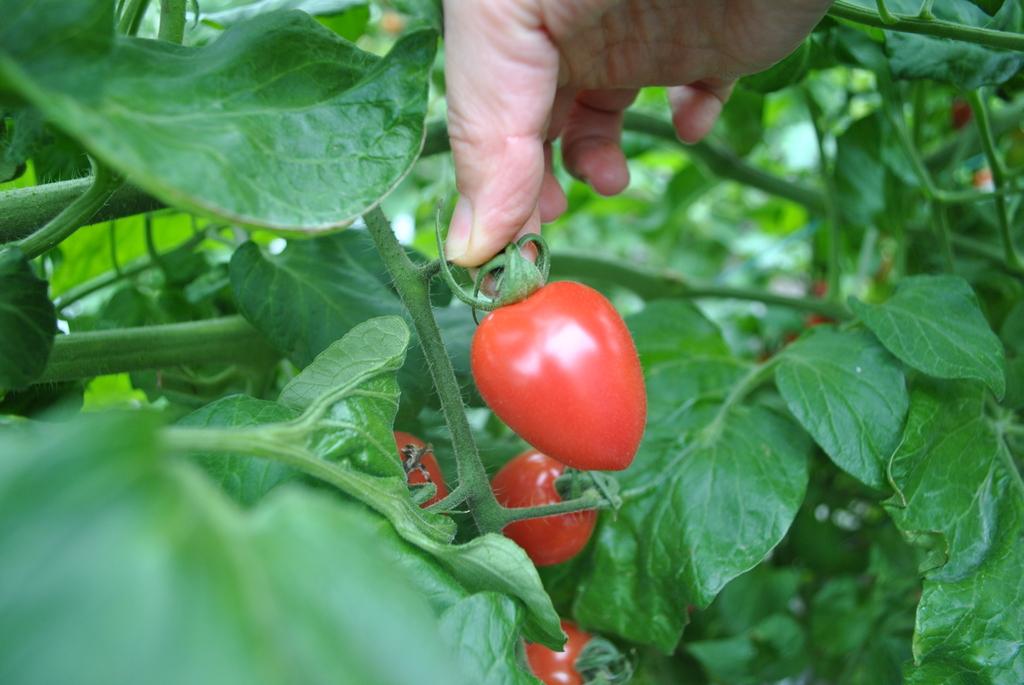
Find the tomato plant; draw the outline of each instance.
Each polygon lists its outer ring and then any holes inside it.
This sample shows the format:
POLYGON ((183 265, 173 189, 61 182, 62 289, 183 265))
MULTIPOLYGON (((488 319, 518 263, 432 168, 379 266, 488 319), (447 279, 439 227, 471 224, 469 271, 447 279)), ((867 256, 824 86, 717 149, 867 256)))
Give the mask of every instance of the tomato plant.
POLYGON ((643 88, 620 121, 631 186, 610 198, 568 173, 555 140, 549 157, 568 198, 563 216, 511 245, 480 271, 494 291, 473 292, 470 274, 441 259, 438 243, 457 186, 448 135, 441 4, 406 0, 0 1, 0 495, 0 683, 121 683, 534 683, 555 660, 564 678, 643 685, 813 682, 825 685, 1023 681, 1024 455, 1024 11, 1020 2, 837 1, 804 42, 771 69, 740 78, 707 139, 680 144, 661 88, 643 88))
MULTIPOLYGON (((565 562, 580 552, 590 539, 597 518, 595 511, 583 511, 516 522, 505 527, 504 533, 522 547, 537 566, 546 566, 565 562)), ((515 457, 505 464, 493 478, 492 484, 497 500, 506 507, 525 507, 562 502, 554 483, 565 472, 565 465, 535 450, 529 450, 515 457)))

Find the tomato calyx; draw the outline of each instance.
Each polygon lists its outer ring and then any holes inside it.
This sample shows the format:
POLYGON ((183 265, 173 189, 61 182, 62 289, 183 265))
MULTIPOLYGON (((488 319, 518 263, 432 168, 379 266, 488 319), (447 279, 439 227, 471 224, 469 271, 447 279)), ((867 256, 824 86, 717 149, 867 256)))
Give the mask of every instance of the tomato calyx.
POLYGON ((619 650, 613 643, 602 637, 594 636, 586 644, 574 664, 574 668, 580 675, 586 685, 621 685, 629 682, 633 675, 635 667, 633 660, 619 650))
POLYGON ((588 497, 595 497, 597 501, 595 508, 617 510, 621 507, 622 501, 619 495, 619 482, 607 474, 593 471, 583 471, 567 467, 564 472, 554 481, 555 489, 563 501, 573 501, 588 497))
MULTIPOLYGON (((471 294, 458 283, 447 260, 442 257, 439 261, 441 275, 452 292, 456 297, 473 308, 474 320, 478 310, 489 312, 506 305, 521 301, 546 284, 550 269, 549 250, 545 241, 539 234, 527 234, 507 245, 503 251, 479 268, 471 294), (524 253, 531 244, 536 251, 536 260, 531 260, 524 253), (494 294, 482 293, 484 284, 489 277, 493 279, 493 285, 487 289, 494 294)), ((440 254, 444 255, 443 240, 438 219, 435 229, 440 254)))

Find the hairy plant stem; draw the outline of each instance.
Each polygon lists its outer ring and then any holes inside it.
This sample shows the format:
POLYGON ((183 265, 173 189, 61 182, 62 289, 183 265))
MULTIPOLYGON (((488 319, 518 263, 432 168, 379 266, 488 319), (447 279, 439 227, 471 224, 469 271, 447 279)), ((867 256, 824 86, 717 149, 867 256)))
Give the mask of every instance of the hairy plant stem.
POLYGON ((989 120, 988 109, 980 91, 968 92, 967 98, 973 112, 986 158, 991 171, 994 184, 998 193, 993 196, 995 202, 1004 252, 1004 260, 1012 267, 1021 269, 1022 263, 1017 254, 1012 238, 1009 206, 1003 193, 1009 187, 1006 170, 997 151, 989 120))
POLYGON ((951 233, 948 224, 948 219, 944 203, 949 201, 950 193, 945 193, 937 188, 926 165, 920 156, 908 131, 898 103, 894 103, 890 98, 883 98, 885 112, 896 134, 896 138, 920 183, 922 192, 932 205, 936 238, 942 250, 944 266, 947 272, 953 273, 955 269, 955 259, 952 247, 951 233))
POLYGON ((125 4, 117 26, 119 32, 126 35, 134 35, 137 31, 142 18, 149 4, 149 0, 128 0, 125 4))
POLYGON ((16 243, 23 253, 30 259, 39 256, 57 245, 89 221, 122 183, 122 179, 104 165, 93 161, 93 179, 89 189, 75 200, 41 229, 16 243))
POLYGON ((572 513, 603 508, 610 505, 595 491, 591 491, 578 498, 550 504, 531 507, 515 508, 504 508, 505 524, 521 520, 572 513))
POLYGON ((480 533, 500 532, 505 520, 504 509, 496 500, 490 486, 486 471, 480 459, 466 414, 459 386, 439 328, 434 317, 429 296, 429 283, 398 242, 382 210, 378 206, 366 214, 364 218, 369 232, 400 296, 412 320, 451 435, 458 473, 458 488, 464 491, 476 526, 480 533))
POLYGON ((87 378, 106 374, 189 365, 228 363, 254 365, 274 363, 277 357, 258 331, 239 315, 193 322, 77 333, 56 337, 46 368, 36 383, 47 383, 87 378))
MULTIPOLYGON (((837 0, 829 10, 829 14, 834 17, 888 30, 948 38, 1008 50, 1024 50, 1024 35, 1020 34, 964 25, 930 17, 899 15, 885 10, 885 15, 845 0, 837 0)), ((879 3, 879 9, 884 8, 884 4, 879 3)))

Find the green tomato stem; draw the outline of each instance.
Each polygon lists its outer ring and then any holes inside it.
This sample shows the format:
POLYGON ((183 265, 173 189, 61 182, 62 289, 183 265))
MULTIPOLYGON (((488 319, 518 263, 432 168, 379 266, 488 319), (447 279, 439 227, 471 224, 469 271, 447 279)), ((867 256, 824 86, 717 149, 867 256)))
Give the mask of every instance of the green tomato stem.
POLYGON ((93 180, 88 190, 69 205, 41 229, 18 242, 17 245, 29 259, 37 257, 57 245, 90 220, 124 181, 104 165, 92 160, 93 180))
POLYGON ((486 471, 480 459, 466 414, 458 382, 430 304, 429 285, 395 237, 390 224, 378 206, 364 216, 369 232, 400 296, 412 320, 451 435, 458 473, 458 488, 465 492, 473 519, 480 533, 499 532, 504 522, 503 508, 496 500, 490 486, 486 471))
POLYGON ((183 41, 186 18, 186 0, 161 0, 160 4, 159 39, 179 44, 183 41))
POLYGON ((962 25, 957 23, 931 18, 925 18, 888 13, 885 18, 879 13, 845 0, 837 0, 829 10, 829 14, 834 17, 888 30, 948 38, 996 48, 1020 51, 1024 49, 1024 35, 990 29, 962 25))
POLYGON ((1010 209, 1003 192, 1009 187, 1006 170, 998 153, 989 120, 988 110, 981 92, 973 90, 967 94, 967 99, 972 109, 984 152, 991 170, 994 184, 998 193, 993 196, 996 207, 1004 253, 1004 260, 1013 268, 1022 268, 1022 263, 1017 253, 1012 239, 1010 209))
POLYGON ((37 383, 50 383, 87 378, 100 375, 179 366, 224 363, 256 365, 272 364, 277 357, 258 331, 239 315, 193 322, 86 332, 57 336, 46 367, 37 383))
POLYGON ((602 499, 598 492, 591 490, 578 498, 550 504, 531 507, 515 508, 508 508, 504 510, 505 524, 527 519, 539 518, 596 509, 611 508, 611 504, 602 499))

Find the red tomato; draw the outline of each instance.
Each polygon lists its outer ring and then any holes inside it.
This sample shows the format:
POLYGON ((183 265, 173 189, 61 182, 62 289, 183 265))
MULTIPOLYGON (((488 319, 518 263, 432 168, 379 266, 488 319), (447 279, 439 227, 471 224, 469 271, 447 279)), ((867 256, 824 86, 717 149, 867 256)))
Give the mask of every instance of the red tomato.
MULTIPOLYGON (((436 494, 431 498, 420 506, 426 507, 440 500, 449 493, 439 466, 433 453, 428 451, 422 457, 420 462, 429 475, 430 481, 436 485, 436 494)), ((407 455, 403 455, 403 448, 411 447, 426 451, 425 443, 413 435, 395 430, 394 435, 398 451, 399 459, 404 463, 407 455)), ((427 483, 427 480, 421 470, 415 469, 408 473, 408 483, 413 484, 427 483)))
POLYGON ((540 644, 528 643, 526 647, 526 654, 529 666, 534 675, 547 685, 583 685, 583 678, 575 669, 575 662, 592 636, 581 630, 573 623, 563 620, 560 625, 569 638, 562 652, 556 652, 540 644))
MULTIPOLYGON (((504 534, 522 547, 538 567, 562 563, 579 553, 587 543, 593 531, 597 515, 596 511, 585 511, 514 522, 505 527, 504 534)), ((534 450, 528 450, 506 463, 493 478, 492 485, 497 500, 506 507, 515 508, 557 503, 562 501, 555 487, 555 481, 565 470, 565 465, 534 450)))
POLYGON ((818 325, 836 323, 832 318, 816 313, 810 313, 806 319, 806 327, 810 328, 818 325))
POLYGON ((960 130, 970 122, 973 116, 973 112, 969 105, 965 100, 957 98, 953 102, 951 110, 951 122, 953 129, 960 130))
POLYGON ((633 341, 625 324, 610 302, 595 290, 575 282, 557 282, 546 285, 522 301, 499 308, 486 316, 474 335, 471 352, 472 371, 480 393, 492 410, 529 444, 562 463, 584 470, 622 470, 631 464, 643 434, 646 417, 646 397, 642 371, 633 341))

